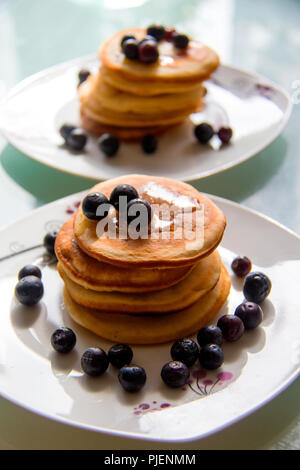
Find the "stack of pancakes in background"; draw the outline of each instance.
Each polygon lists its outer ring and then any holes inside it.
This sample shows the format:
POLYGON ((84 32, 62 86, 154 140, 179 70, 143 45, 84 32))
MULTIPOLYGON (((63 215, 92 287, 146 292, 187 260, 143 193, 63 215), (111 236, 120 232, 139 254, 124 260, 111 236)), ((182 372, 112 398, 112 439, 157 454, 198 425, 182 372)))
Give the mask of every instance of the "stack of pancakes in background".
POLYGON ((139 28, 134 28, 119 32, 107 40, 101 48, 99 53, 101 65, 97 73, 93 74, 79 87, 80 113, 83 127, 88 131, 98 136, 104 133, 111 133, 123 140, 140 140, 144 135, 163 133, 181 123, 192 113, 202 108, 204 91, 203 81, 208 79, 219 64, 219 57, 212 49, 196 41, 190 41, 187 49, 183 51, 176 49, 172 43, 166 40, 160 41, 158 46, 159 57, 156 63, 150 64, 145 64, 138 61, 127 59, 121 49, 122 38, 127 35, 134 35, 137 40, 142 40, 146 35, 146 30, 139 28))
MULTIPOLYGON (((188 184, 164 178, 135 175, 116 178, 98 184, 88 192, 100 192, 109 198, 112 191, 118 184, 128 184, 136 188, 140 197, 148 201, 153 208, 157 204, 167 204, 178 209, 189 205, 195 212, 202 206, 203 212, 204 232, 198 235, 195 230, 195 239, 174 239, 171 232, 171 238, 165 239, 158 237, 137 240, 116 238, 112 239, 106 236, 98 237, 96 231, 97 222, 86 218, 80 206, 76 214, 65 223, 57 236, 55 248, 58 260, 58 270, 65 284, 64 299, 67 311, 74 321, 102 337, 117 342, 136 344, 149 344, 162 343, 192 334, 208 323, 215 317, 228 296, 230 288, 230 279, 216 249, 221 240, 226 224, 224 214, 213 202, 188 184)), ((151 228, 160 233, 161 221, 154 211, 151 228)), ((116 221, 114 210, 107 216, 116 221)))

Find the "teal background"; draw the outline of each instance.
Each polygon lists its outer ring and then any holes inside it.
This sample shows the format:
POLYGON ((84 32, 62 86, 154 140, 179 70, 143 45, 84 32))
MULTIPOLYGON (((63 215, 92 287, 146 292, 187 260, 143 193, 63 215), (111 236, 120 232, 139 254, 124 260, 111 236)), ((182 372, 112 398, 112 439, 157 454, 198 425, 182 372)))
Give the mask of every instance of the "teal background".
MULTIPOLYGON (((300 77, 300 1, 294 0, 128 0, 0 0, 0 98, 14 85, 27 76, 60 62, 95 52, 102 40, 118 29, 158 22, 176 27, 216 48, 224 62, 262 74, 283 86, 291 96, 297 91, 292 87, 300 77)), ((266 149, 250 160, 234 168, 195 183, 200 190, 234 200, 266 214, 295 231, 300 233, 300 104, 295 104, 288 125, 280 136, 266 149)), ((4 226, 34 208, 64 196, 90 187, 94 182, 48 168, 23 155, 0 138, 0 189, 1 211, 0 226, 4 226)), ((202 441, 176 448, 266 448, 296 449, 300 447, 300 409, 299 400, 300 380, 265 407, 229 429, 202 441)), ((48 421, 0 399, 0 448, 145 448, 153 448, 153 445, 100 436, 48 421)))

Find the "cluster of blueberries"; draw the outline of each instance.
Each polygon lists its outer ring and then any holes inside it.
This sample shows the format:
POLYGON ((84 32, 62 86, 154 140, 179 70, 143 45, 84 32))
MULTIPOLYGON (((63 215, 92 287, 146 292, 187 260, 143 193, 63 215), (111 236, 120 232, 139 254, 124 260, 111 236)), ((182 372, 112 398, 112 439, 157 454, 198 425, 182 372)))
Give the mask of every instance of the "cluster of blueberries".
MULTIPOLYGON (((32 306, 36 304, 40 301, 44 294, 44 289, 43 284, 41 280, 42 276, 42 273, 39 267, 34 265, 26 265, 19 271, 18 276, 18 282, 15 288, 15 294, 20 303, 27 306, 32 306)), ((53 231, 46 234, 43 240, 43 244, 48 254, 52 256, 55 256, 54 248, 57 232, 53 231)))
POLYGON ((145 212, 147 215, 147 222, 149 226, 152 219, 153 213, 151 206, 149 202, 139 197, 137 190, 133 186, 126 184, 119 184, 112 191, 109 199, 103 194, 98 192, 90 193, 83 199, 82 206, 83 215, 91 220, 97 220, 99 221, 105 218, 108 214, 108 210, 100 211, 99 210, 105 203, 106 207, 113 206, 118 211, 120 210, 119 203, 121 197, 126 197, 127 204, 126 209, 126 216, 128 224, 136 218, 136 214, 145 208, 145 212))
POLYGON ((232 129, 230 127, 226 127, 224 126, 219 128, 216 132, 213 127, 208 123, 204 122, 195 126, 194 131, 195 136, 200 143, 203 144, 207 144, 211 139, 214 135, 217 135, 222 143, 223 144, 228 144, 230 141, 232 137, 233 133, 232 129))
POLYGON ((162 40, 172 42, 175 47, 180 50, 184 50, 188 47, 189 39, 185 34, 180 34, 173 28, 165 27, 161 25, 152 25, 147 28, 146 37, 139 42, 134 35, 127 35, 122 38, 120 46, 122 51, 127 59, 132 60, 138 60, 145 64, 155 63, 159 58, 158 43, 162 40))
MULTIPOLYGON (((59 131, 64 140, 65 145, 72 151, 82 151, 85 147, 87 143, 88 139, 87 133, 81 128, 75 126, 71 124, 63 124, 59 131)), ((114 135, 109 133, 103 133, 98 139, 98 146, 101 151, 108 157, 112 157, 117 154, 120 146, 120 142, 118 138, 114 135)), ((141 141, 141 146, 145 154, 150 154, 156 151, 158 143, 156 137, 151 134, 146 134, 141 141)))
MULTIPOLYGON (((118 378, 120 383, 126 391, 137 391, 142 388, 146 381, 146 371, 141 367, 136 365, 130 364, 133 357, 133 352, 129 345, 123 344, 116 344, 111 347, 107 354, 102 348, 96 347, 91 347, 85 350, 81 357, 81 366, 84 373, 90 376, 94 377, 102 375, 107 369, 110 364, 119 369, 118 378)), ((62 327, 54 331, 51 337, 51 344, 56 351, 62 354, 66 354, 72 351, 76 344, 76 336, 72 329, 66 327, 62 327)))

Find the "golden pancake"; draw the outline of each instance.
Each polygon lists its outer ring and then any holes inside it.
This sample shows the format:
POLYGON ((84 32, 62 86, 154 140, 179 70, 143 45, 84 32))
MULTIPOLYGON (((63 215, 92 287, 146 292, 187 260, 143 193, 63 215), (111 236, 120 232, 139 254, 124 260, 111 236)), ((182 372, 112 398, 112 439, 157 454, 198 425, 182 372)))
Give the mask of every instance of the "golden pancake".
MULTIPOLYGON (((120 238, 117 231, 115 239, 105 233, 101 234, 97 228, 97 222, 87 219, 84 215, 80 206, 75 216, 74 223, 74 234, 77 242, 81 249, 91 256, 101 261, 124 267, 171 267, 192 265, 216 249, 222 238, 226 223, 225 215, 211 200, 186 183, 167 178, 141 175, 128 175, 109 180, 96 185, 88 192, 99 192, 104 194, 109 198, 112 191, 118 184, 129 184, 136 188, 140 197, 147 200, 151 205, 154 214, 152 219, 151 230, 147 239, 120 238), (162 205, 167 210, 171 210, 172 216, 168 221, 164 220, 160 212, 162 205), (185 224, 187 211, 188 210, 190 224, 185 224), (183 225, 181 237, 179 232, 183 225)), ((116 214, 111 213, 104 221, 117 230, 117 221, 116 214)))
POLYGON ((204 88, 201 84, 194 90, 184 93, 170 94, 166 94, 158 96, 139 96, 117 90, 104 82, 100 73, 90 75, 88 79, 80 86, 78 91, 80 100, 83 107, 88 106, 97 111, 99 107, 119 113, 128 113, 132 112, 136 114, 153 115, 180 110, 184 111, 195 108, 197 104, 201 104, 202 97, 204 93, 204 88))
POLYGON ((72 299, 66 288, 64 290, 64 300, 66 309, 70 316, 75 322, 99 336, 117 343, 142 344, 153 344, 164 343, 194 334, 201 328, 209 324, 215 318, 228 297, 230 289, 230 277, 224 266, 222 266, 220 278, 214 289, 190 307, 180 312, 161 315, 141 315, 113 314, 90 309, 79 305, 72 299))
POLYGON ((181 310, 193 304, 202 297, 216 285, 220 275, 220 268, 221 264, 219 255, 216 251, 209 256, 198 262, 190 274, 177 284, 167 288, 153 292, 147 293, 97 292, 94 290, 86 289, 69 278, 60 263, 58 265, 58 271, 63 280, 70 295, 78 304, 106 312, 145 313, 159 314, 181 310))
POLYGON ((172 80, 197 80, 202 81, 211 75, 219 64, 219 57, 215 52, 207 46, 191 39, 186 50, 179 50, 175 48, 171 42, 164 40, 158 43, 159 57, 156 63, 150 64, 145 64, 137 60, 136 61, 127 59, 122 51, 120 46, 122 38, 126 35, 133 34, 137 40, 142 40, 146 35, 146 30, 142 28, 132 28, 118 32, 110 38, 106 40, 100 49, 99 53, 100 59, 106 68, 119 72, 128 78, 137 79, 141 80, 150 78, 157 81, 172 80))
POLYGON ((88 117, 95 121, 103 124, 112 126, 141 128, 149 127, 168 126, 179 123, 186 119, 189 115, 198 110, 201 104, 200 102, 195 102, 193 106, 180 110, 172 111, 158 112, 155 114, 146 114, 142 112, 138 113, 135 109, 129 112, 123 112, 113 111, 102 107, 100 103, 95 101, 92 97, 88 96, 83 97, 82 93, 80 96, 81 102, 81 108, 88 117))
POLYGON ((90 133, 96 136, 99 136, 108 133, 113 135, 117 137, 123 141, 134 142, 140 141, 144 136, 149 134, 154 135, 160 135, 165 133, 182 123, 179 123, 167 126, 149 127, 143 127, 137 128, 133 127, 111 126, 100 123, 87 116, 83 109, 80 109, 80 115, 83 128, 90 133))
POLYGON ((190 92, 199 88, 200 80, 191 80, 187 81, 177 79, 176 81, 168 80, 160 81, 144 77, 143 80, 139 80, 128 78, 121 73, 123 72, 108 69, 102 65, 100 69, 102 78, 105 83, 116 89, 140 96, 153 96, 172 93, 172 94, 190 92))
POLYGON ((57 236, 55 244, 55 251, 58 259, 62 267, 68 278, 87 289, 104 292, 114 291, 123 292, 148 292, 166 288, 177 283, 187 276, 193 267, 182 267, 171 269, 140 268, 132 269, 117 267, 110 264, 100 262, 87 256, 78 246, 73 234, 73 223, 74 215, 68 219, 68 220, 62 227, 57 236))

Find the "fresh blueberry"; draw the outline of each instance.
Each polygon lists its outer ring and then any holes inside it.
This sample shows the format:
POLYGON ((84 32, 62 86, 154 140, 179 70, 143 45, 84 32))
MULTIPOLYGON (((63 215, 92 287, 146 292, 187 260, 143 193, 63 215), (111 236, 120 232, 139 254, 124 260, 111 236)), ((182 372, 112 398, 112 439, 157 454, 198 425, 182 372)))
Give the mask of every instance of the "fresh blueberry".
POLYGON ((224 355, 223 351, 220 346, 219 346, 215 344, 207 344, 201 348, 199 355, 199 361, 202 366, 206 369, 210 370, 214 370, 218 368, 223 364, 224 360, 224 355))
POLYGON ((222 143, 224 144, 228 144, 232 137, 233 133, 232 129, 228 127, 221 127, 218 132, 218 136, 222 143))
POLYGON ((211 125, 207 123, 203 122, 195 126, 194 131, 194 133, 199 142, 203 144, 207 144, 214 134, 214 131, 211 125))
POLYGON ((62 327, 55 330, 51 337, 51 344, 54 349, 58 352, 64 354, 69 353, 74 347, 76 343, 76 336, 72 329, 66 327, 62 327))
POLYGON ((115 136, 111 134, 106 133, 101 136, 98 140, 98 145, 100 149, 106 156, 110 157, 114 156, 117 152, 119 148, 120 144, 119 139, 115 136))
POLYGON ((243 289, 243 293, 246 299, 251 302, 257 303, 261 303, 269 294, 271 290, 272 285, 270 279, 264 274, 260 272, 253 272, 246 277, 243 289))
POLYGON ((179 49, 186 49, 189 43, 189 38, 185 35, 174 32, 172 35, 172 41, 175 47, 179 49))
POLYGON ((139 51, 138 46, 139 48, 138 42, 136 39, 130 38, 132 39, 127 39, 123 44, 122 48, 125 56, 127 59, 134 60, 138 59, 139 55, 139 51))
POLYGON ((127 35, 123 36, 123 37, 121 41, 121 47, 123 50, 123 46, 126 40, 127 41, 129 39, 136 39, 134 35, 127 35))
POLYGON ((87 136, 83 129, 79 128, 74 128, 76 129, 71 130, 66 139, 66 145, 71 149, 77 151, 79 151, 83 150, 87 142, 87 136))
POLYGON ((139 44, 139 49, 138 47, 139 53, 139 57, 140 61, 146 64, 148 64, 156 62, 159 56, 157 45, 157 43, 155 40, 149 39, 150 40, 146 40, 139 44))
POLYGON ((232 262, 231 267, 234 273, 239 277, 244 277, 251 271, 252 265, 252 264, 249 258, 245 256, 241 257, 242 256, 237 256, 232 262))
POLYGON ((224 339, 229 342, 234 342, 241 338, 241 337, 244 333, 245 328, 243 323, 241 319, 237 316, 233 315, 223 315, 219 320, 217 324, 217 326, 221 329, 224 339))
POLYGON ((164 365, 161 371, 161 377, 163 381, 166 385, 170 387, 175 388, 181 387, 186 384, 189 378, 190 374, 188 367, 183 362, 179 361, 171 361, 164 365))
POLYGON ((200 346, 202 347, 208 344, 215 344, 219 346, 223 345, 223 337, 222 332, 220 328, 214 325, 209 325, 211 326, 202 327, 204 328, 200 329, 197 335, 197 340, 200 346))
POLYGON ((27 276, 35 276, 40 279, 41 279, 42 275, 42 273, 39 267, 34 265, 26 265, 20 270, 18 274, 18 278, 19 280, 27 276))
POLYGON ((45 236, 43 240, 43 244, 47 252, 51 255, 55 255, 55 243, 57 235, 57 231, 49 231, 45 236))
POLYGON ((93 220, 97 220, 99 221, 103 219, 108 215, 109 209, 110 204, 108 199, 105 195, 101 193, 96 192, 94 193, 90 193, 83 199, 82 204, 82 209, 83 213, 88 219, 93 220), (99 212, 98 210, 99 207, 99 212))
POLYGON ((193 365, 196 361, 198 359, 199 351, 198 345, 194 341, 190 339, 185 338, 177 340, 172 346, 171 349, 171 356, 174 361, 180 361, 189 367, 193 365))
POLYGON ((154 153, 156 151, 157 147, 157 140, 155 136, 149 134, 144 136, 141 143, 143 151, 148 154, 154 153))
POLYGON ((110 198, 110 203, 114 206, 116 210, 119 210, 119 207, 120 197, 126 197, 126 207, 128 206, 127 205, 131 200, 139 198, 137 190, 132 186, 127 184, 119 184, 119 185, 115 187, 111 193, 110 198))
POLYGON ((78 86, 79 86, 84 82, 88 79, 87 78, 91 75, 91 72, 89 70, 85 69, 81 69, 78 74, 78 86))
POLYGON ((20 303, 27 306, 32 306, 36 304, 40 301, 43 296, 44 292, 43 283, 39 278, 35 276, 30 275, 22 278, 17 284, 15 290, 15 294, 20 303))
POLYGON ((244 302, 237 307, 235 311, 235 315, 237 315, 242 321, 246 330, 250 330, 255 328, 262 322, 263 318, 263 312, 260 306, 257 304, 253 302, 244 302))
POLYGON ((104 373, 107 369, 109 365, 109 361, 107 355, 103 349, 94 347, 90 347, 83 354, 81 358, 81 365, 83 370, 87 375, 92 376, 98 376, 104 373))
POLYGON ((160 25, 152 24, 154 25, 150 25, 147 29, 147 34, 154 37, 157 41, 162 41, 160 40, 164 39, 166 32, 164 26, 160 25))
POLYGON ((129 224, 138 217, 141 217, 141 222, 144 228, 150 224, 153 214, 152 208, 148 201, 145 200, 140 198, 136 198, 138 199, 132 199, 127 205, 127 223, 129 224))
POLYGON ((125 344, 116 344, 109 349, 108 354, 108 358, 110 363, 114 366, 118 368, 120 368, 126 365, 130 364, 131 361, 133 357, 133 352, 131 348, 127 345, 125 344))
POLYGON ((63 138, 66 141, 70 133, 75 129, 76 129, 76 126, 69 124, 63 124, 60 128, 59 130, 60 134, 63 138))
POLYGON ((145 41, 149 41, 149 40, 157 42, 158 41, 154 38, 155 37, 151 35, 147 35, 142 39, 140 40, 138 44, 139 46, 145 42, 145 41))
POLYGON ((146 381, 146 374, 145 369, 141 367, 136 365, 124 365, 120 370, 118 374, 118 378, 121 385, 126 391, 131 392, 136 392, 140 390, 144 385, 146 381))

